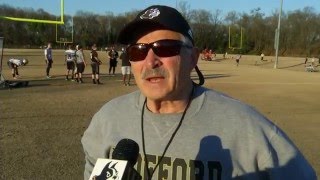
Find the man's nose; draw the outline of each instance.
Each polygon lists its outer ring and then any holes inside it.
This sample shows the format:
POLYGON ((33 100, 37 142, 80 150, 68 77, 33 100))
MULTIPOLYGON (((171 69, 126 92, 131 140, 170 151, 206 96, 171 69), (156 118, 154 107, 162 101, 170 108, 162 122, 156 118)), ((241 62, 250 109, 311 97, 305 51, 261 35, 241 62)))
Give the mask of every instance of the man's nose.
POLYGON ((159 56, 157 56, 154 52, 152 48, 150 48, 147 55, 145 59, 146 62, 148 67, 152 68, 156 68, 162 65, 162 63, 159 56))

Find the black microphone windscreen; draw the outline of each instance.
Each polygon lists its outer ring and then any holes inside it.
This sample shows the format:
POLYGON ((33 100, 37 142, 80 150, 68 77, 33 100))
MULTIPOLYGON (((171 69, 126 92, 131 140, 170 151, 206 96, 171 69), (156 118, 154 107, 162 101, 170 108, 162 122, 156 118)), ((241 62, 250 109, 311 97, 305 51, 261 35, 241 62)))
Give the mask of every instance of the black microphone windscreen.
POLYGON ((122 160, 126 160, 132 166, 134 166, 137 161, 139 153, 139 146, 134 140, 128 139, 123 139, 119 141, 114 150, 112 154, 112 159, 122 160))

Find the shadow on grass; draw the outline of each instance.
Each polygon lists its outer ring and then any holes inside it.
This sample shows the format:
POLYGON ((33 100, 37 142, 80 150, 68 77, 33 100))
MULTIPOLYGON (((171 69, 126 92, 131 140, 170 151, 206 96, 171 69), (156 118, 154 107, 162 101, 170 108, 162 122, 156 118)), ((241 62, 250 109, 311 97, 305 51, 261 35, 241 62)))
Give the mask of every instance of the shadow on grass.
POLYGON ((291 65, 291 66, 281 67, 278 69, 284 69, 298 66, 305 64, 303 63, 298 63, 300 64, 291 65))
MULTIPOLYGON (((205 79, 209 79, 222 78, 229 77, 232 75, 222 74, 206 74, 208 75, 204 75, 204 79, 207 80, 205 79)), ((199 80, 199 79, 198 75, 192 75, 191 78, 193 80, 199 80)))
POLYGON ((47 86, 51 84, 41 83, 31 83, 36 81, 32 81, 28 80, 28 81, 19 80, 11 81, 7 80, 1 83, 1 85, 0 90, 11 89, 24 88, 40 86, 47 86))
POLYGON ((262 66, 270 64, 271 64, 275 63, 273 61, 267 62, 263 61, 263 63, 259 63, 255 65, 258 66, 262 66))
MULTIPOLYGON (((7 80, 5 85, 1 84, 0 90, 8 89, 27 88, 34 87, 55 86, 64 86, 70 83, 70 81, 66 81, 64 80, 64 76, 60 75, 62 76, 56 76, 52 78, 48 79, 38 79, 18 80, 12 81, 7 80)), ((116 83, 118 84, 122 84, 122 80, 117 78, 121 77, 122 76, 111 77, 107 75, 104 75, 102 79, 102 84, 112 84, 116 83)), ((232 75, 224 74, 207 74, 203 76, 205 80, 207 79, 224 78, 229 77, 232 75)), ((91 79, 91 77, 85 77, 82 79, 86 82, 83 84, 92 84, 91 79)), ((198 81, 199 79, 198 75, 194 74, 195 75, 191 75, 191 79, 195 81, 198 81)), ((136 86, 134 79, 133 77, 132 80, 130 84, 130 86, 136 86)), ((71 84, 79 84, 75 82, 71 84)))

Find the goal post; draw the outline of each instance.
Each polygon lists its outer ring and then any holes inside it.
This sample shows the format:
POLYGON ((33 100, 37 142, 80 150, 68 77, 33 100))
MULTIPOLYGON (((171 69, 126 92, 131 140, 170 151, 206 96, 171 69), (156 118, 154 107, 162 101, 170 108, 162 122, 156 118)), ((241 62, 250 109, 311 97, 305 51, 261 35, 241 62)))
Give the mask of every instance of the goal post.
POLYGON ((228 44, 229 48, 234 50, 235 49, 242 49, 243 41, 243 29, 244 28, 240 27, 240 32, 238 32, 232 33, 231 26, 229 26, 229 39, 228 44))
POLYGON ((73 17, 71 17, 71 22, 69 25, 69 21, 66 20, 66 23, 62 25, 60 25, 56 24, 56 43, 64 44, 68 44, 73 43, 74 33, 74 28, 73 17), (59 31, 58 26, 63 26, 65 27, 61 29, 68 29, 69 26, 69 30, 67 30, 63 33, 64 35, 64 37, 60 37, 59 31), (65 35, 68 35, 69 38, 65 38, 68 37, 65 35), (70 34, 71 37, 69 37, 70 34), (71 30, 70 28, 71 26, 71 30))
POLYGON ((64 24, 64 0, 60 0, 60 21, 56 20, 52 20, 38 19, 25 18, 15 17, 4 16, 0 16, 0 18, 14 21, 18 21, 27 22, 38 23, 55 24, 64 24))

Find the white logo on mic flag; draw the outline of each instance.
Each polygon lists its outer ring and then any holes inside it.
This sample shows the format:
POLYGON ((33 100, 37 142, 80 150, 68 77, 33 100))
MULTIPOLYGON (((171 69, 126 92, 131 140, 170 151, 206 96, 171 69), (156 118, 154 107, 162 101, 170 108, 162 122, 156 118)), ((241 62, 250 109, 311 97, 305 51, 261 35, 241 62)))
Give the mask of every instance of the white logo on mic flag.
POLYGON ((89 179, 90 180, 95 179, 99 179, 96 177, 103 176, 104 178, 105 179, 117 179, 121 180, 123 176, 127 165, 127 161, 122 160, 106 159, 98 158, 97 162, 96 163, 89 179))

